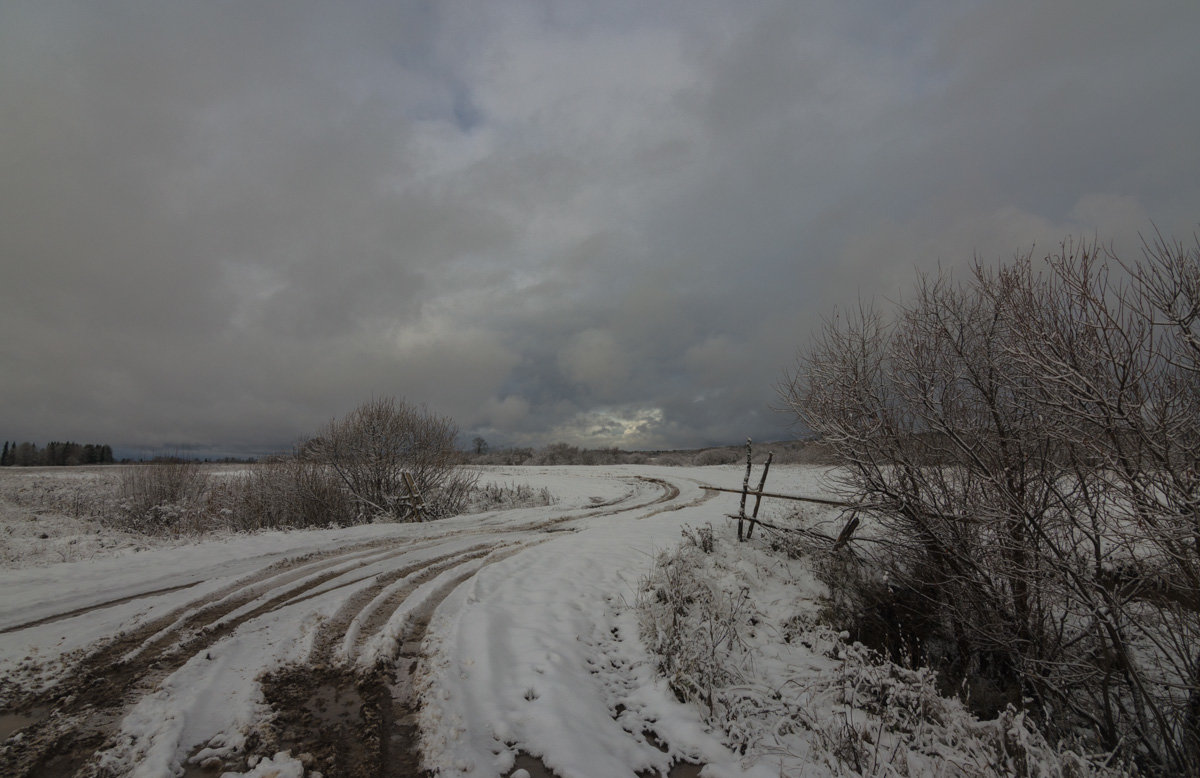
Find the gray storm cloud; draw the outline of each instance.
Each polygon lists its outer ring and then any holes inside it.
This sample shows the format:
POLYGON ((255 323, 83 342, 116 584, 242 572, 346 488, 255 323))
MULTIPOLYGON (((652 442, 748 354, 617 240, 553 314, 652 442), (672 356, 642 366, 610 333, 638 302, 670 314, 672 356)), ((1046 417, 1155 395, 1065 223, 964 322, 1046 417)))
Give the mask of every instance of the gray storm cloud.
POLYGON ((1199 7, 1192 3, 787 3, 369 3, 121 1, 101 4, 18 0, 0 6, 0 438, 107 442, 128 449, 178 448, 248 454, 285 446, 371 396, 396 395, 436 408, 497 445, 547 443, 671 447, 789 435, 789 420, 770 411, 775 382, 823 314, 855 300, 901 295, 916 270, 1053 249, 1066 235, 1097 237, 1134 253, 1139 230, 1190 236, 1200 219, 1199 7))

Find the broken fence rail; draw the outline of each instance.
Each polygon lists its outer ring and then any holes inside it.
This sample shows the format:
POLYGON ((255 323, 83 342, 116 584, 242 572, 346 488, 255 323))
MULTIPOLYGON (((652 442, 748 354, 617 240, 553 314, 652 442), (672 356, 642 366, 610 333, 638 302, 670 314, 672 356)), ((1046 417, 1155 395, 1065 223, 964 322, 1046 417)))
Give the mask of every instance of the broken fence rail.
POLYGON ((773 458, 773 452, 768 454, 757 490, 751 490, 749 485, 752 468, 752 439, 746 438, 746 471, 741 490, 701 484, 703 489, 740 494, 741 498, 738 514, 726 514, 731 519, 737 521, 738 542, 751 538, 756 525, 760 524, 766 528, 782 532, 795 532, 831 543, 835 550, 843 546, 849 541, 859 524, 858 511, 865 509, 863 505, 828 499, 769 492, 765 491, 765 483, 773 458), (814 530, 782 527, 759 519, 758 512, 763 497, 801 501, 842 508, 850 511, 850 518, 836 539, 814 530), (746 516, 746 499, 752 495, 756 497, 752 515, 746 516), (748 526, 744 533, 744 527, 748 521, 748 526))
POLYGON ((787 527, 779 525, 760 519, 741 516, 737 514, 724 514, 728 519, 736 521, 749 521, 752 527, 757 524, 774 531, 797 534, 830 544, 835 550, 843 546, 848 542, 859 525, 860 520, 857 515, 850 517, 845 526, 836 538, 816 530, 800 527, 787 527))
MULTIPOLYGON (((858 509, 863 507, 857 504, 841 501, 812 497, 792 495, 763 491, 749 490, 745 492, 748 496, 767 497, 807 502, 845 508, 858 509)), ((701 489, 723 492, 742 494, 744 490, 701 484, 701 489)))

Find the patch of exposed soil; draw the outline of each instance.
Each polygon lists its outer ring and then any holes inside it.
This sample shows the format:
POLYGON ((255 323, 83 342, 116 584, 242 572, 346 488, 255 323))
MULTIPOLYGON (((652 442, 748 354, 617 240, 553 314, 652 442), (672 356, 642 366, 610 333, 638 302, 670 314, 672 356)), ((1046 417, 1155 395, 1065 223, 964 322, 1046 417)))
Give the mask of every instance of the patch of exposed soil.
MULTIPOLYGON (((345 614, 328 624, 314 647, 313 664, 284 668, 263 677, 260 682, 264 696, 274 713, 265 736, 267 753, 288 749, 294 754, 309 754, 308 766, 328 776, 387 778, 425 778, 431 774, 421 769, 418 725, 419 701, 414 692, 414 678, 420 658, 420 646, 436 607, 455 589, 478 571, 470 570, 447 581, 412 616, 402 636, 398 656, 367 671, 328 664, 334 639, 345 630, 345 614)), ((394 608, 422 582, 432 579, 438 573, 486 554, 478 549, 471 549, 444 565, 431 564, 388 604, 394 608)), ((391 610, 383 606, 370 615, 366 635, 385 622, 391 610)), ((519 546, 494 555, 493 562, 519 550, 519 546)))
POLYGON ((395 772, 412 759, 404 747, 392 752, 397 744, 390 734, 395 723, 390 688, 391 680, 382 669, 360 675, 348 669, 318 666, 285 668, 264 677, 261 682, 264 695, 275 712, 267 738, 270 743, 269 751, 289 750, 295 755, 308 754, 310 758, 301 757, 309 768, 321 771, 324 775, 351 778, 377 778, 381 776, 422 775, 418 772, 395 772))
POLYGON ((15 712, 0 714, 0 741, 6 740, 12 735, 44 718, 47 712, 36 708, 25 712, 15 712))
MULTIPOLYGON (((547 767, 542 760, 529 754, 521 753, 516 756, 513 769, 506 775, 512 776, 522 769, 532 778, 561 778, 558 774, 547 767)), ((704 766, 687 762, 677 762, 668 771, 665 778, 697 778, 704 766)), ((659 778, 659 774, 655 772, 639 772, 637 778, 659 778)))

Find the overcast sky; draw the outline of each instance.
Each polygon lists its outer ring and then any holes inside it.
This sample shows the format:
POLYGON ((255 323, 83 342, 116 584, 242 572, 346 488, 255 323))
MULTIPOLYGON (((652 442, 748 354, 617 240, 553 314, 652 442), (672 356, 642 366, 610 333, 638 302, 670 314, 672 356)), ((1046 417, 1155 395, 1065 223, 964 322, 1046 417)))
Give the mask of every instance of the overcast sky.
POLYGON ((1200 220, 1200 2, 1176 2, 919 2, 639 0, 524 1, 4 0, 0 4, 0 439, 96 442, 127 450, 253 453, 286 447, 373 396, 395 395, 453 417, 465 433, 501 445, 575 444, 639 449, 788 438, 789 418, 770 409, 781 373, 834 306, 902 297, 918 270, 1051 251, 1067 235, 1097 237, 1135 255, 1138 234, 1153 228, 1189 241, 1200 220))

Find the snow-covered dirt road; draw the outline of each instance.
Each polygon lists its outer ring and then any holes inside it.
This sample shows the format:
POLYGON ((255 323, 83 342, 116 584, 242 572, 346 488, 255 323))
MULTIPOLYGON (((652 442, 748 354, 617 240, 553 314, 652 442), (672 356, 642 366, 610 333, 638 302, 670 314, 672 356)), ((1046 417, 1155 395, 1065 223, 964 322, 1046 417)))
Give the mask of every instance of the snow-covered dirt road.
POLYGON ((705 762, 712 774, 740 774, 735 759, 654 678, 630 606, 656 551, 678 542, 681 524, 722 524, 728 506, 699 484, 740 485, 736 468, 679 469, 626 467, 525 469, 489 472, 487 477, 548 487, 559 501, 550 507, 488 513, 429 523, 259 534, 97 560, 0 572, 0 774, 8 776, 255 774, 349 776, 508 775, 534 758, 564 778, 666 773, 678 762, 705 762))

